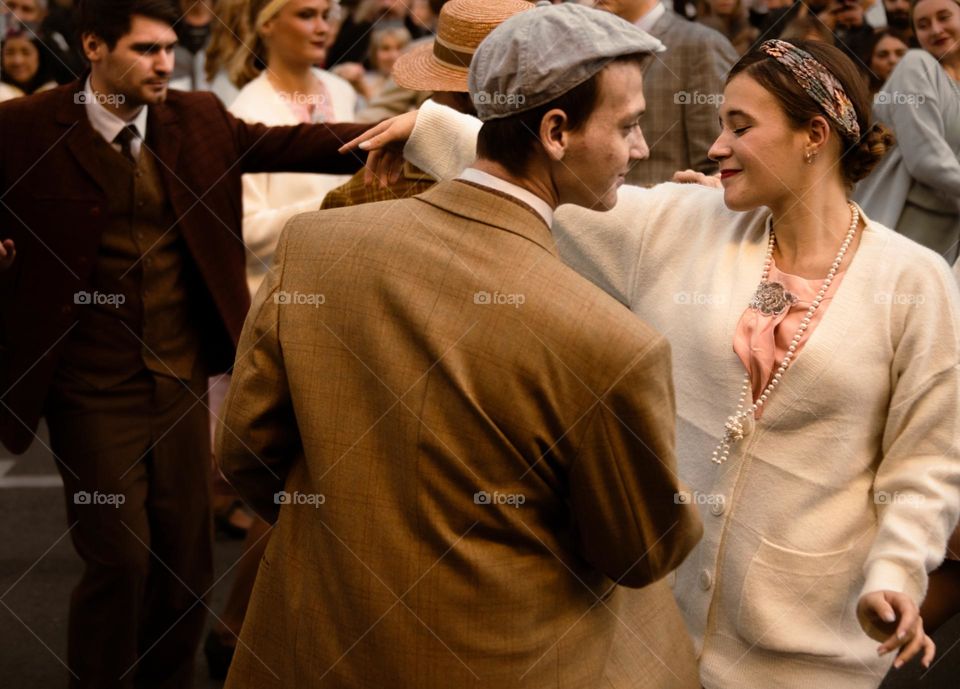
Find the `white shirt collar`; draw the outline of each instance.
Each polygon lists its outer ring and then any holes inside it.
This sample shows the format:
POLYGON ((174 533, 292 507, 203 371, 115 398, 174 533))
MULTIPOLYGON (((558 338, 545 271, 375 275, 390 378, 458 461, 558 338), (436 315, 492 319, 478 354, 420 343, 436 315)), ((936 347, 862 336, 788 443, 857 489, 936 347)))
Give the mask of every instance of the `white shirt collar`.
POLYGON ((459 179, 497 190, 521 201, 536 211, 544 220, 549 228, 553 225, 553 210, 548 203, 531 192, 517 185, 472 167, 468 167, 457 177, 459 179))
POLYGON ((638 20, 634 23, 637 27, 649 33, 658 20, 663 16, 666 10, 662 2, 657 2, 654 7, 638 20))
MULTIPOLYGON (((148 106, 141 107, 137 115, 130 121, 126 121, 116 115, 99 102, 92 90, 90 76, 88 76, 84 86, 84 100, 85 110, 91 125, 107 142, 113 144, 115 138, 124 127, 131 124, 136 127, 139 137, 134 139, 131 143, 131 150, 134 156, 138 158, 142 141, 146 138, 147 130, 148 106)), ((119 145, 114 146, 119 150, 119 145)))

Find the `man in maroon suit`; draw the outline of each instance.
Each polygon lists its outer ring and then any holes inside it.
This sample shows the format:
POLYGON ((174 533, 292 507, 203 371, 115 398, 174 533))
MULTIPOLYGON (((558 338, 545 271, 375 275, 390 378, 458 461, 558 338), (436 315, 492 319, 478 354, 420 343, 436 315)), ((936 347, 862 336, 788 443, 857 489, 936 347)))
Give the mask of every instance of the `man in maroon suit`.
POLYGON ((212 584, 211 532, 207 488, 209 465, 208 413, 204 403, 207 376, 229 369, 249 303, 241 228, 241 173, 278 171, 352 173, 363 161, 336 153, 337 147, 367 127, 347 124, 267 128, 234 120, 212 94, 168 92, 178 14, 169 0, 83 0, 80 33, 91 71, 72 85, 0 105, 0 335, 0 441, 17 454, 31 445, 41 415, 47 417, 51 446, 64 482, 71 537, 86 569, 71 598, 68 662, 74 687, 188 687, 205 615, 204 597, 212 584))

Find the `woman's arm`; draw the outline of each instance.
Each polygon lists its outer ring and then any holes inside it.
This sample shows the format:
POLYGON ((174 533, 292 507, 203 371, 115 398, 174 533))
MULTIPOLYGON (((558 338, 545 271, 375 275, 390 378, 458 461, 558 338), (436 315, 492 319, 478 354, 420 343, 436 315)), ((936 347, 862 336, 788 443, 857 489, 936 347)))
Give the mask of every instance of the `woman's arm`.
POLYGON ((456 177, 476 159, 476 139, 482 124, 478 119, 428 100, 421 107, 412 133, 403 150, 404 157, 413 164, 439 180, 448 180, 456 177))
MULTIPOLYGON (((943 561, 947 542, 960 514, 960 338, 960 311, 956 286, 947 266, 931 257, 918 257, 917 266, 911 270, 916 278, 898 283, 897 292, 914 296, 910 306, 901 306, 902 331, 895 343, 896 349, 891 368, 893 386, 882 442, 883 457, 874 480, 874 495, 878 519, 877 532, 864 566, 865 582, 862 593, 884 589, 906 593, 919 605, 927 589, 927 574, 943 561)), ((892 322, 898 323, 896 310, 892 322)))
POLYGON ((271 191, 271 183, 276 184, 272 174, 268 173, 242 175, 243 220, 242 225, 243 242, 249 251, 269 268, 280 234, 288 220, 295 215, 319 209, 326 192, 304 198, 277 198, 282 195, 283 189, 271 191))

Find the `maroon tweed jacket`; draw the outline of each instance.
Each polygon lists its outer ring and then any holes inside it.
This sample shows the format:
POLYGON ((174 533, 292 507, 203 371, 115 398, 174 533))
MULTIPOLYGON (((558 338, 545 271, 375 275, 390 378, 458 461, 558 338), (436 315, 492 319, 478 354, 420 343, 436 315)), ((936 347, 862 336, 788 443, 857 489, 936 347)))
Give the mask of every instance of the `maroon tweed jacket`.
MULTIPOLYGON (((18 254, 13 266, 0 275, 0 439, 11 452, 21 453, 31 445, 64 342, 77 321, 74 294, 88 288, 100 242, 100 218, 106 203, 103 174, 92 164, 91 150, 103 141, 90 124, 80 98, 83 79, 48 92, 0 103, 0 239, 13 238, 18 254)), ((186 247, 202 278, 192 305, 198 309, 204 358, 210 373, 226 371, 233 364, 234 350, 249 306, 241 228, 242 209, 241 174, 251 172, 298 172, 353 173, 363 164, 360 155, 338 155, 337 147, 371 126, 362 124, 308 125, 272 128, 244 123, 230 115, 213 94, 170 91, 165 104, 150 106, 146 142, 159 161, 164 185, 186 247)))

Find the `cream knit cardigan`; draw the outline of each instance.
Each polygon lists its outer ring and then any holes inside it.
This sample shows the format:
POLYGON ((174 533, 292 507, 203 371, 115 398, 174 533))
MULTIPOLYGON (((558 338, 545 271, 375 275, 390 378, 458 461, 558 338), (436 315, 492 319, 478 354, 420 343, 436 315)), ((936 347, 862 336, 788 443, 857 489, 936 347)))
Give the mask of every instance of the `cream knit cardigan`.
MULTIPOLYGON (((728 415, 734 412, 745 369, 732 349, 735 327, 758 283, 767 246, 769 210, 738 213, 724 207, 721 191, 693 185, 666 184, 650 189, 624 186, 615 209, 603 214, 565 205, 557 210, 553 227, 563 259, 667 336, 674 350, 680 478, 689 486, 704 523, 704 538, 678 571, 673 589, 699 653, 702 682, 707 689, 829 689, 878 687, 895 654, 877 658, 877 644, 861 631, 854 611, 862 593, 885 589, 906 592, 919 604, 925 595, 928 573, 943 560, 946 542, 960 514, 960 307, 955 279, 941 256, 870 220, 834 300, 756 423, 721 467, 709 461, 728 415)), ((450 178, 473 159, 476 121, 428 102, 404 153, 414 164, 440 178, 450 178)))

